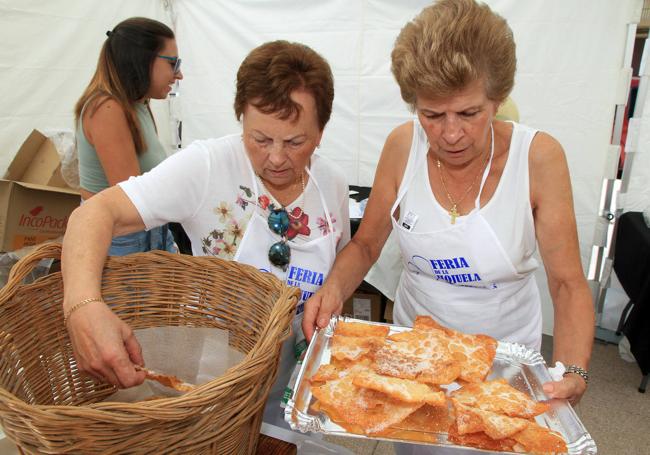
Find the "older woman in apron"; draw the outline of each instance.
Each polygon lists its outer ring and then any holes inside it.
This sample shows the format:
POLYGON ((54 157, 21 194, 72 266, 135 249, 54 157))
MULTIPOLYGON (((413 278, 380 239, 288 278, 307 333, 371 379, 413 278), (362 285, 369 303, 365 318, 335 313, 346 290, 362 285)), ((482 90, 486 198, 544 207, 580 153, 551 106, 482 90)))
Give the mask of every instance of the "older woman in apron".
MULTIPOLYGON (((425 9, 401 30, 392 53, 392 69, 405 101, 412 107, 418 118, 397 127, 387 138, 378 166, 373 187, 360 228, 348 246, 340 254, 327 282, 306 304, 303 328, 309 340, 316 325, 323 327, 331 315, 340 312, 343 300, 350 295, 376 260, 391 230, 395 231, 404 267, 396 293, 394 316, 396 324, 410 326, 417 315, 429 315, 448 327, 470 333, 485 333, 498 339, 521 343, 538 351, 541 343, 541 303, 533 272, 539 266, 533 255, 538 244, 549 279, 549 288, 554 304, 554 358, 569 366, 563 379, 543 386, 548 396, 577 402, 585 391, 594 327, 594 311, 580 261, 568 168, 561 145, 549 135, 519 124, 495 120, 495 113, 513 87, 516 62, 513 35, 505 20, 474 0, 441 0, 425 9)), ((406 444, 397 446, 399 453, 430 453, 430 449, 406 444)))
POLYGON ((330 67, 322 57, 305 45, 283 41, 262 44, 247 56, 238 71, 235 113, 242 123, 242 133, 195 142, 167 159, 147 174, 132 178, 90 199, 71 216, 63 245, 64 309, 76 357, 82 370, 120 387, 129 387, 143 382, 143 374, 135 370, 135 364, 142 364, 140 348, 131 331, 101 300, 100 277, 111 234, 154 228, 168 222, 179 222, 187 233, 195 255, 212 255, 252 265, 302 290, 291 337, 283 346, 277 382, 272 391, 264 420, 277 424, 282 420, 281 397, 296 361, 296 353, 306 345, 300 329, 304 301, 316 292, 326 279, 337 252, 349 241, 348 186, 341 170, 327 159, 315 153, 331 113, 334 90, 330 67))

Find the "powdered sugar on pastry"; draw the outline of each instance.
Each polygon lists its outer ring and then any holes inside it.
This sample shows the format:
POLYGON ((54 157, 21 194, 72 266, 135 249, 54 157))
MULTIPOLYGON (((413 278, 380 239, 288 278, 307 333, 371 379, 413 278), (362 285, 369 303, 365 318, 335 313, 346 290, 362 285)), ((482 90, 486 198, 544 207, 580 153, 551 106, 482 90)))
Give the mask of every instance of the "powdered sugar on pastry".
POLYGON ((517 390, 511 386, 503 379, 497 380, 465 385, 460 389, 452 392, 451 396, 459 402, 465 405, 479 408, 484 410, 503 414, 515 417, 530 418, 543 413, 549 409, 549 405, 532 400, 529 396, 517 390))
POLYGON ((334 334, 331 343, 331 356, 338 360, 357 360, 372 353, 376 349, 383 344, 384 338, 382 337, 354 337, 334 334))
POLYGON ((422 404, 426 403, 435 406, 446 406, 446 400, 444 392, 435 389, 428 385, 415 381, 379 375, 371 371, 365 371, 358 374, 353 377, 353 384, 363 388, 375 390, 384 393, 389 396, 407 403, 418 403, 422 404))
POLYGON ((421 382, 433 384, 446 384, 454 381, 460 373, 460 366, 448 350, 446 340, 435 333, 414 330, 390 336, 386 343, 375 354, 375 370, 381 374, 407 379, 416 379, 421 382))

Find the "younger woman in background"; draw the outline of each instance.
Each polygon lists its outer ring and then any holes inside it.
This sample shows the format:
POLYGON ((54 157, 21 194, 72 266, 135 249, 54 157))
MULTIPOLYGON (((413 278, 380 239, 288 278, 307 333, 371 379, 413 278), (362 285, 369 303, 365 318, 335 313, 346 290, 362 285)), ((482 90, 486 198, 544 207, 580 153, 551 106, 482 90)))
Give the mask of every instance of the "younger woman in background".
MULTIPOLYGON (((121 22, 111 31, 106 32, 107 38, 101 49, 95 74, 75 107, 76 138, 78 151, 81 194, 83 200, 87 200, 104 189, 150 170, 166 158, 166 153, 157 136, 156 126, 149 105, 149 99, 166 99, 175 81, 183 78, 180 68, 180 60, 173 31, 163 23, 148 18, 131 18, 121 22)), ((155 249, 175 251, 172 235, 165 226, 113 238, 108 255, 123 255, 155 249)))

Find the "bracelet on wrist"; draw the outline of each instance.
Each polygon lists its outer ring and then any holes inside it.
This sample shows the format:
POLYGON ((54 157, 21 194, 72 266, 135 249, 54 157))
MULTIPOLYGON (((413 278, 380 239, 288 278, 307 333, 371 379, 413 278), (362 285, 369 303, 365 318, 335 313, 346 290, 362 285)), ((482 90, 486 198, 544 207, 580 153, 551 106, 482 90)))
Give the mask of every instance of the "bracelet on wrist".
POLYGON ((64 312, 64 326, 66 326, 69 318, 71 314, 80 308, 90 303, 95 302, 103 302, 103 297, 92 297, 80 301, 73 305, 68 310, 64 312))
POLYGON ((587 371, 581 367, 576 365, 571 365, 567 366, 565 371, 562 376, 564 376, 568 374, 576 374, 580 376, 585 382, 585 384, 588 384, 589 380, 589 375, 587 371))

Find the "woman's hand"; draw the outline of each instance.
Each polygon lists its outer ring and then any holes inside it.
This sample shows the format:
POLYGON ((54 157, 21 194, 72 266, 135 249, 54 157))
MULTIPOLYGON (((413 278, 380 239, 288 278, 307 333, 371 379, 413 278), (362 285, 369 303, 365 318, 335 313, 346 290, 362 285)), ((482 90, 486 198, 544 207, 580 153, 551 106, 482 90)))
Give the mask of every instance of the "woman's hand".
POLYGON ((558 399, 566 399, 574 406, 578 403, 585 392, 587 388, 587 384, 583 378, 576 374, 568 374, 559 381, 548 382, 543 385, 543 389, 549 398, 558 399))
POLYGON ((89 374, 96 378, 122 388, 126 388, 141 384, 145 378, 145 373, 141 371, 136 371, 134 364, 144 366, 141 348, 130 327, 112 312, 105 303, 98 301, 84 306, 70 314, 67 323, 67 328, 71 339, 76 360, 80 370, 89 374))
POLYGON ((322 328, 326 327, 329 323, 331 316, 340 314, 343 304, 343 300, 338 292, 330 291, 326 286, 324 286, 305 302, 304 314, 302 324, 303 332, 307 341, 310 342, 316 327, 322 328))

